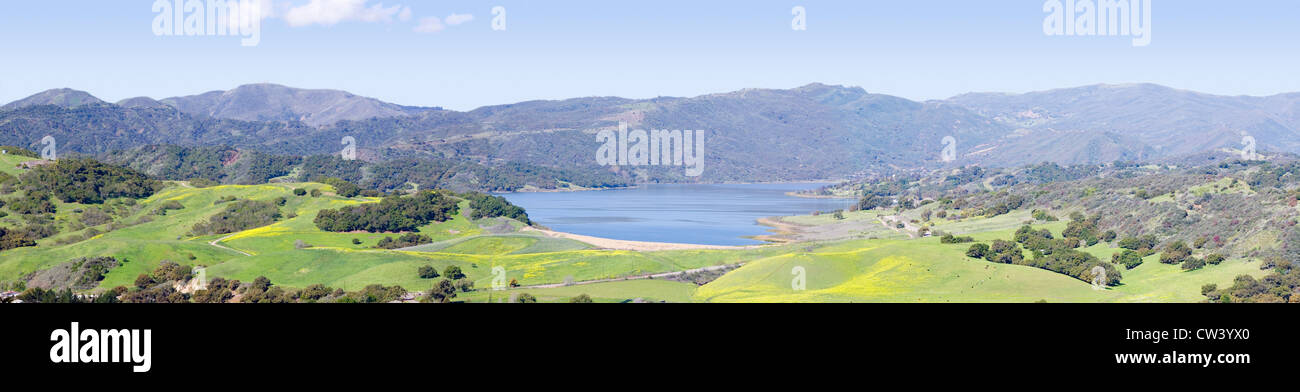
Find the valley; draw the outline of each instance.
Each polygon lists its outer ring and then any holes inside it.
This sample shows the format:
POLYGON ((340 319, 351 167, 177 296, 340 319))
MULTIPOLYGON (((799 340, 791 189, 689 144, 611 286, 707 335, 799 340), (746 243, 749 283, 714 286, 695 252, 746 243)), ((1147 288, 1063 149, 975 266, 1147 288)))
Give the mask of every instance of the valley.
MULTIPOLYGON (((198 187, 166 180, 157 192, 143 199, 109 199, 104 205, 122 206, 108 224, 88 225, 86 213, 97 205, 56 201, 57 212, 50 217, 59 232, 30 245, 0 252, 0 282, 11 289, 37 273, 83 257, 112 257, 120 262, 83 293, 137 290, 138 279, 169 261, 185 268, 203 268, 207 279, 247 282, 266 279, 291 299, 315 286, 344 291, 329 302, 379 287, 396 287, 421 299, 438 280, 420 277, 420 267, 463 272, 454 301, 499 302, 528 298, 544 302, 565 302, 580 297, 600 302, 1195 302, 1204 300, 1202 286, 1230 287, 1239 276, 1265 277, 1271 259, 1295 250, 1289 246, 1271 250, 1257 238, 1293 235, 1293 231, 1222 238, 1210 243, 1231 255, 1225 261, 1193 270, 1160 262, 1161 252, 1152 252, 1135 268, 1124 270, 1121 283, 1101 291, 1073 277, 1025 265, 1001 264, 967 257, 967 243, 945 244, 937 233, 965 236, 978 243, 1010 238, 1024 225, 1064 238, 1067 220, 1042 220, 1033 207, 1042 206, 1053 216, 1091 209, 1089 198, 1105 198, 1109 188, 1101 187, 1079 200, 1060 197, 1031 200, 997 215, 981 215, 982 205, 994 204, 1009 191, 1045 195, 1058 183, 1065 189, 1080 189, 1066 181, 1010 187, 999 191, 967 191, 960 207, 931 198, 908 200, 897 207, 831 211, 779 218, 785 241, 758 246, 619 246, 623 242, 550 232, 504 217, 471 218, 470 199, 460 199, 454 217, 420 226, 413 232, 426 237, 425 244, 392 250, 374 248, 385 237, 399 238, 400 233, 327 232, 312 223, 322 210, 378 204, 380 197, 342 197, 332 185, 308 182, 198 187), (282 201, 281 217, 272 223, 225 234, 191 234, 191 227, 221 212, 225 200, 282 201), (806 289, 791 289, 793 267, 806 271, 806 289), (717 274, 693 284, 674 279, 685 274, 717 274)), ((1190 198, 1207 198, 1201 206, 1213 205, 1217 197, 1263 197, 1258 187, 1242 191, 1240 184, 1260 180, 1234 177, 1263 172, 1263 167, 1247 165, 1247 171, 1225 171, 1222 178, 1196 178, 1179 190, 1141 202, 1154 206, 1174 205, 1190 198)), ((1122 250, 1117 238, 1085 245, 1078 250, 1107 262, 1122 250)), ((28 157, 0 156, 6 174, 23 178, 25 169, 15 168, 28 157)), ((929 191, 924 180, 913 183, 913 191, 947 193, 971 187, 950 183, 929 191)), ((21 213, 3 217, 6 227, 23 228, 21 213)), ((1283 202, 1280 212, 1293 226, 1297 210, 1283 202)), ((966 178, 979 190, 990 179, 966 178)), ((1125 227, 1106 217, 1104 227, 1125 227)), ((1147 170, 1139 168, 1100 168, 1105 171, 1147 170)), ((998 172, 991 181, 1018 172, 998 172)))

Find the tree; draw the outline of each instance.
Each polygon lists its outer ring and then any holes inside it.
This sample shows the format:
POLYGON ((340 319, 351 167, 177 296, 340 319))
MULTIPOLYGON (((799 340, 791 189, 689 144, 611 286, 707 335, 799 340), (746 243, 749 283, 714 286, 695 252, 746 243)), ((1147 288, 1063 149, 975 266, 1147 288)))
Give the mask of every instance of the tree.
POLYGON ((427 296, 428 300, 440 303, 447 303, 457 296, 457 289, 451 280, 445 278, 434 284, 427 296))
POLYGON ((153 279, 147 274, 139 274, 134 283, 135 287, 141 289, 145 289, 151 286, 155 283, 153 279))
POLYGON ((1164 264, 1178 264, 1182 263, 1191 256, 1193 250, 1182 241, 1176 241, 1165 247, 1167 248, 1161 253, 1160 262, 1164 264))
POLYGON ((528 293, 520 293, 516 298, 516 303, 536 303, 537 301, 536 297, 528 293))
POLYGON ((457 200, 438 192, 424 191, 412 196, 390 196, 383 199, 378 203, 367 203, 335 209, 320 210, 313 223, 322 230, 334 232, 365 231, 373 233, 386 232, 411 232, 430 222, 444 222, 455 216, 458 211, 457 200))
POLYGON ((968 249, 966 253, 967 256, 972 258, 981 259, 985 257, 989 252, 990 248, 988 245, 981 243, 977 243, 972 245, 968 249))
POLYGON ((1127 269, 1131 269, 1135 268, 1143 263, 1142 256, 1136 251, 1126 249, 1118 253, 1115 253, 1112 257, 1112 262, 1116 264, 1124 265, 1127 269))
POLYGON ((462 196, 470 201, 471 218, 476 219, 500 217, 505 217, 517 220, 525 224, 531 225, 531 221, 523 208, 513 205, 504 197, 488 195, 476 192, 463 195, 462 196))
POLYGON ((425 265, 418 268, 418 274, 421 279, 431 279, 436 278, 440 276, 437 270, 433 266, 429 265, 425 265))
POLYGON ((339 178, 332 177, 316 180, 319 182, 332 186, 335 190, 337 195, 347 198, 351 198, 356 196, 360 193, 361 188, 350 182, 339 178))
POLYGON ((466 276, 462 271, 460 267, 455 265, 451 265, 446 268, 443 273, 447 279, 454 280, 464 279, 466 276))
POLYGON ((1205 260, 1193 257, 1188 257, 1182 264, 1181 268, 1184 270, 1196 270, 1204 267, 1206 264, 1205 260))
POLYGON ((1157 241, 1156 237, 1153 235, 1146 235, 1139 237, 1127 237, 1120 241, 1118 245, 1122 248, 1137 251, 1150 250, 1155 249, 1157 241))
POLYGON ((149 197, 163 186, 161 182, 150 178, 145 174, 124 167, 108 165, 91 159, 61 159, 53 164, 40 166, 21 176, 23 188, 29 192, 49 193, 67 203, 99 204, 108 199, 123 197, 138 199, 149 197))
POLYGON ((584 293, 570 299, 569 303, 593 303, 592 297, 584 293))
POLYGON ((267 277, 263 276, 258 276, 253 282, 251 288, 255 290, 261 291, 265 291, 269 289, 273 285, 271 281, 267 277))
POLYGON ((163 260, 151 275, 158 280, 163 282, 170 281, 187 281, 192 278, 192 268, 187 266, 183 266, 169 260, 163 260))
POLYGON ((303 188, 295 188, 292 193, 296 196, 303 196, 307 194, 307 190, 303 188))
POLYGON ((206 221, 195 224, 191 230, 193 235, 226 234, 233 233, 273 224, 282 217, 280 210, 275 201, 240 200, 233 203, 227 204, 222 211, 210 217, 206 221))

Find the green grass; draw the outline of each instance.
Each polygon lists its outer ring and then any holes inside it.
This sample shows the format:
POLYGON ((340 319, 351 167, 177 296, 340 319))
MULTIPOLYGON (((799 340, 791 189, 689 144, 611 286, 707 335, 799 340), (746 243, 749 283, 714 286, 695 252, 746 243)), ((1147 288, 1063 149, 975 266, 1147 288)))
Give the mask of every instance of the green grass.
MULTIPOLYGON (((320 210, 377 201, 373 198, 301 197, 292 195, 293 188, 329 188, 319 183, 288 183, 196 189, 174 184, 139 203, 139 208, 119 221, 134 222, 169 200, 186 206, 142 224, 118 229, 82 242, 58 246, 52 243, 70 232, 42 241, 40 246, 10 250, 0 254, 0 281, 11 281, 37 270, 80 257, 111 256, 128 261, 108 274, 100 289, 131 284, 137 275, 153 270, 161 260, 208 267, 207 276, 249 281, 263 275, 278 285, 299 289, 315 283, 354 291, 371 284, 398 285, 413 291, 425 291, 436 281, 417 277, 417 268, 428 264, 442 271, 456 264, 480 290, 463 294, 457 299, 478 302, 508 298, 511 292, 491 292, 492 270, 499 265, 506 270, 506 277, 525 286, 618 278, 740 263, 747 264, 704 286, 659 280, 630 280, 544 289, 519 289, 547 302, 562 302, 585 292, 599 302, 625 302, 636 298, 673 302, 1032 302, 1199 302, 1201 284, 1212 283, 1227 286, 1238 274, 1263 275, 1256 262, 1233 260, 1188 273, 1153 256, 1135 270, 1124 270, 1123 285, 1099 291, 1077 279, 1033 267, 996 264, 964 257, 968 244, 939 244, 938 238, 904 239, 878 223, 879 212, 851 212, 843 222, 826 215, 787 218, 789 222, 807 225, 857 223, 879 229, 884 238, 796 244, 743 249, 640 252, 595 249, 581 242, 526 233, 491 234, 483 228, 500 224, 495 220, 469 220, 467 202, 453 220, 421 226, 420 233, 432 237, 434 243, 404 250, 372 249, 379 239, 396 234, 322 232, 311 222, 320 210), (271 225, 228 235, 190 236, 191 227, 225 208, 212 203, 225 195, 264 201, 284 196, 288 201, 281 211, 295 216, 271 225), (796 291, 790 286, 796 266, 806 271, 806 290, 796 291), (209 241, 225 238, 219 244, 251 255, 210 245, 209 241), (297 240, 312 246, 303 250, 294 246, 297 240)), ((1031 218, 1026 210, 1000 216, 960 221, 934 220, 935 229, 970 236, 981 242, 1010 238, 1015 229, 1031 218)), ((60 204, 56 219, 62 227, 78 217, 74 210, 87 206, 60 204)), ((1107 262, 1117 249, 1101 244, 1084 249, 1107 262)), ((1067 223, 1060 221, 1035 226, 1059 233, 1067 223)), ((20 224, 21 216, 0 219, 5 226, 20 224)), ((0 167, 17 159, 0 156, 0 167)))
POLYGON ((18 164, 25 161, 35 160, 38 158, 33 158, 9 154, 0 155, 0 171, 15 177, 18 177, 24 170, 17 167, 18 164))
POLYGON ((625 281, 606 282, 555 288, 536 289, 516 289, 499 291, 481 290, 470 293, 460 293, 455 300, 470 302, 490 302, 494 303, 508 301, 512 294, 527 293, 536 297, 539 302, 568 302, 571 298, 586 294, 598 303, 616 303, 629 302, 639 298, 651 302, 687 303, 693 301, 692 295, 696 288, 694 284, 662 280, 629 280, 625 281))
MULTIPOLYGON (((1193 302, 1202 300, 1199 287, 1210 282, 1226 287, 1239 274, 1262 276, 1257 264, 1234 260, 1196 271, 1182 271, 1179 266, 1160 264, 1154 255, 1136 269, 1125 271, 1121 286, 1096 291, 1088 283, 1057 273, 1032 267, 992 263, 967 257, 963 254, 970 244, 939 244, 937 237, 914 240, 868 240, 833 243, 806 252, 785 254, 753 262, 698 289, 693 299, 704 302, 1031 302, 1041 300, 1052 302, 1193 302), (806 285, 804 291, 792 288, 796 267, 803 268, 806 285)), ((1011 238, 1014 229, 972 234, 979 241, 1011 238)), ((1114 250, 1100 244, 1085 250, 1108 262, 1114 250)), ((1059 233, 1060 221, 1045 226, 1059 233)))

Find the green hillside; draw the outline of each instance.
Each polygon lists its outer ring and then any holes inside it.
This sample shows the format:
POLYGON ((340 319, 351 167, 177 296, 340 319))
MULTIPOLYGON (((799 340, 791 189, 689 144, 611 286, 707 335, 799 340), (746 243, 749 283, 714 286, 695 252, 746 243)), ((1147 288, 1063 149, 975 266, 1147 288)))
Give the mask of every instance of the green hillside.
MULTIPOLYGON (((318 183, 284 183, 198 187, 185 182, 166 182, 164 187, 146 199, 113 198, 98 206, 54 201, 58 211, 43 218, 59 231, 31 246, 0 252, 0 282, 29 281, 31 275, 79 258, 112 256, 122 263, 86 292, 102 292, 119 286, 134 287, 137 276, 151 273, 166 260, 190 267, 206 266, 206 276, 251 282, 262 276, 288 291, 316 285, 358 292, 372 285, 395 286, 422 294, 443 278, 421 279, 419 269, 431 267, 445 275, 452 266, 460 269, 473 287, 460 291, 454 301, 499 302, 528 293, 540 302, 565 302, 584 293, 596 302, 1143 302, 1194 302, 1204 300, 1200 289, 1207 283, 1229 288, 1239 275, 1265 276, 1259 257, 1239 257, 1191 271, 1160 262, 1157 251, 1134 269, 1124 270, 1119 284, 1100 291, 1073 276, 1025 265, 1001 264, 965 256, 970 243, 946 244, 924 232, 957 234, 979 243, 1007 240, 1027 221, 1062 238, 1070 222, 1039 220, 1027 207, 985 217, 938 202, 899 210, 880 209, 784 218, 780 221, 814 237, 798 239, 799 233, 785 233, 787 244, 715 250, 636 251, 601 249, 583 242, 546 236, 518 221, 502 218, 472 219, 472 201, 458 198, 456 214, 417 228, 425 243, 400 249, 378 249, 380 241, 403 233, 326 232, 313 223, 320 211, 380 202, 378 197, 339 197, 332 186, 318 183), (236 201, 273 202, 281 200, 280 218, 269 224, 224 234, 194 235, 195 225, 220 214, 236 201), (690 279, 652 275, 685 271, 697 275, 690 279), (492 290, 494 280, 514 286, 502 291, 492 290), (717 272, 702 270, 737 265, 739 269, 717 272), (806 282, 800 291, 791 285, 797 277, 806 282), (945 214, 931 214, 941 205, 945 214)), ((1239 194, 1250 189, 1236 182, 1213 179, 1193 183, 1188 194, 1239 194)), ((1113 239, 1078 249, 1108 263, 1119 249, 1113 239)), ((19 229, 34 217, 11 212, 6 205, 1 227, 19 229)), ((23 157, 0 156, 0 171, 17 176, 23 171, 14 167, 23 157)), ((973 202, 992 206, 1008 196, 989 193, 973 202)), ((25 192, 18 189, 3 199, 16 200, 25 192)), ((1051 214, 1066 215, 1065 210, 1053 209, 1051 214)), ((1205 257, 1209 250, 1199 250, 1196 257, 1205 257)), ((1154 199, 1147 204, 1171 203, 1154 199)))

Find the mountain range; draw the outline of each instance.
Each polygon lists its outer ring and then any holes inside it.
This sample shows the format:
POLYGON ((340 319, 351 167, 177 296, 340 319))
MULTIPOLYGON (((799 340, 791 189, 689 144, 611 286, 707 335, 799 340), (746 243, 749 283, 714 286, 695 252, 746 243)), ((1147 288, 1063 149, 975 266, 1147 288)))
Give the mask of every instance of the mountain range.
POLYGON ((1300 154, 1300 92, 1263 97, 1210 95, 1149 84, 1088 86, 1021 94, 977 93, 924 102, 868 92, 860 88, 813 84, 791 89, 750 89, 695 97, 639 99, 595 97, 489 106, 465 112, 398 105, 337 90, 305 90, 266 83, 183 97, 156 100, 142 96, 109 104, 87 93, 68 89, 49 90, 0 107, 0 145, 35 146, 44 135, 56 136, 60 152, 102 154, 149 145, 221 145, 276 154, 337 154, 346 135, 355 139, 362 159, 372 161, 424 157, 459 160, 488 165, 512 162, 574 170, 609 171, 640 181, 783 181, 845 178, 906 169, 952 167, 969 165, 1008 166, 1045 162, 1062 164, 1160 160, 1185 155, 1243 148, 1244 135, 1254 137, 1259 152, 1300 154), (633 129, 706 130, 704 177, 685 177, 680 167, 597 167, 598 131, 617 129, 621 121, 633 129), (945 136, 957 140, 955 161, 942 161, 945 136))

